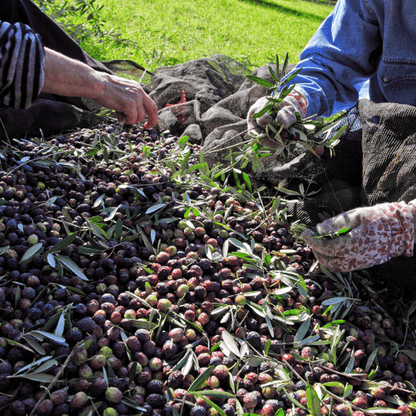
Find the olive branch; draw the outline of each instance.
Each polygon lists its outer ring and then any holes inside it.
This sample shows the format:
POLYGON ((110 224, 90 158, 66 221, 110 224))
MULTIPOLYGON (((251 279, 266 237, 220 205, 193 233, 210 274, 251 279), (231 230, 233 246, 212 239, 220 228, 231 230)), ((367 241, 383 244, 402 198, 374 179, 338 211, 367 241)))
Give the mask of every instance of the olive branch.
POLYGON ((286 85, 301 72, 302 67, 285 77, 289 61, 288 53, 286 53, 284 62, 280 70, 278 54, 276 57, 276 72, 270 65, 268 69, 274 83, 266 79, 253 75, 247 75, 248 79, 262 86, 267 88, 267 98, 269 102, 262 110, 254 114, 252 118, 259 118, 268 113, 274 121, 266 127, 265 131, 261 133, 248 129, 244 133, 244 141, 225 147, 211 149, 211 152, 227 150, 231 152, 224 158, 229 161, 231 170, 238 168, 243 169, 250 163, 254 172, 258 171, 263 166, 261 158, 272 156, 286 158, 294 158, 297 152, 311 151, 318 159, 323 153, 325 147, 329 148, 331 157, 334 153, 334 148, 339 142, 340 138, 348 127, 347 124, 338 129, 337 128, 345 113, 340 113, 328 119, 323 119, 314 115, 303 119, 300 114, 296 112, 297 120, 288 130, 277 124, 278 105, 295 89, 295 84, 286 85), (272 146, 264 145, 268 140, 272 146))

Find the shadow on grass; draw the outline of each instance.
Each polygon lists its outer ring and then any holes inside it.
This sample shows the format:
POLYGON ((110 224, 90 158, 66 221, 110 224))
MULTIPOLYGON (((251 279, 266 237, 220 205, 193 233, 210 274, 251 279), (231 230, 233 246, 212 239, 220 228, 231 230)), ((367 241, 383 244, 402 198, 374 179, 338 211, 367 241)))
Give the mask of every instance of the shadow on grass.
MULTIPOLYGON (((294 8, 287 7, 280 5, 274 3, 267 0, 239 0, 246 2, 254 4, 267 8, 273 8, 273 9, 297 16, 303 17, 321 22, 323 21, 323 18, 312 13, 305 12, 299 11, 294 8)), ((330 0, 327 2, 310 0, 306 0, 311 2, 323 5, 334 6, 335 2, 330 0)))

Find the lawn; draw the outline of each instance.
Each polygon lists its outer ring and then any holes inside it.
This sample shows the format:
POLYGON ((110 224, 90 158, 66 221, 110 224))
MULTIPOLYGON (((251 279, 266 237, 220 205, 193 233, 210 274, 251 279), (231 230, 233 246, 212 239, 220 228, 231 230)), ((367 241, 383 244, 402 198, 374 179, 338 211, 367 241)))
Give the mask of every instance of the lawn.
POLYGON ((57 10, 66 11, 72 7, 72 13, 62 13, 58 20, 69 28, 68 24, 72 24, 72 31, 78 25, 74 33, 85 50, 95 57, 102 60, 121 59, 131 59, 153 70, 160 66, 172 65, 215 54, 224 54, 234 58, 254 68, 274 60, 276 53, 282 56, 288 51, 291 63, 296 63, 304 46, 321 23, 331 11, 333 6, 327 4, 298 0, 181 0, 80 0, 69 2, 72 6, 65 5, 62 0, 43 0, 46 10, 50 14, 57 10))

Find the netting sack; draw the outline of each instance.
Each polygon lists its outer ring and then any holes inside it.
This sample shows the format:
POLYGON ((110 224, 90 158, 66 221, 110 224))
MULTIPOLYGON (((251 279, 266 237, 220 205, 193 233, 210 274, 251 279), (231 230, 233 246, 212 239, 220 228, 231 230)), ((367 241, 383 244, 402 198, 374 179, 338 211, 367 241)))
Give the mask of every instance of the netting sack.
MULTIPOLYGON (((275 157, 266 158, 264 165, 260 171, 254 173, 255 178, 263 183, 271 184, 275 187, 283 187, 294 191, 307 190, 306 196, 292 201, 288 205, 288 213, 296 220, 308 226, 313 226, 322 220, 322 215, 333 216, 359 206, 361 202, 360 190, 362 175, 361 125, 357 108, 356 106, 343 115, 332 132, 332 136, 342 128, 344 132, 340 138, 340 142, 335 147, 332 153, 326 147, 324 154, 319 158, 308 150, 304 149, 300 143, 300 154, 294 158, 282 159, 280 155, 275 157)), ((324 140, 323 136, 316 140, 324 140)))
MULTIPOLYGON (((224 134, 231 130, 236 134, 243 132, 246 128, 245 118, 250 107, 255 101, 266 93, 266 89, 250 81, 245 77, 251 71, 242 64, 232 58, 222 55, 214 55, 209 58, 201 58, 171 67, 165 67, 159 68, 146 88, 150 91, 149 95, 155 102, 160 110, 158 126, 162 130, 168 130, 178 136, 187 135, 190 142, 204 142, 204 146, 208 147, 216 140, 221 140, 224 134)), ((268 73, 267 67, 265 66, 255 71, 255 73, 261 72, 268 73)))
MULTIPOLYGON (((359 110, 363 127, 362 141, 363 153, 362 205, 373 205, 384 202, 403 201, 408 202, 416 197, 416 107, 408 105, 389 103, 374 103, 368 100, 362 100, 359 104, 359 110)), ((387 283, 416 287, 416 257, 409 258, 401 256, 381 265, 372 268, 368 270, 372 277, 387 283)))
MULTIPOLYGON (((319 158, 304 147, 301 143, 292 152, 297 156, 290 156, 284 157, 280 154, 262 158, 262 165, 260 169, 253 170, 250 164, 245 168, 245 172, 249 174, 256 187, 266 186, 270 195, 276 194, 275 188, 285 188, 293 191, 306 190, 306 197, 293 200, 288 204, 288 212, 292 219, 307 225, 312 226, 319 222, 323 213, 332 216, 360 205, 360 194, 362 163, 361 151, 361 125, 357 108, 355 107, 340 117, 339 123, 330 135, 336 134, 341 128, 345 129, 344 133, 336 147, 334 154, 330 155, 329 149, 319 158), (312 199, 309 195, 315 195, 312 199)), ((229 130, 223 135, 220 129, 217 129, 206 138, 203 149, 205 157, 211 164, 225 163, 231 147, 234 152, 242 149, 240 145, 251 139, 236 129, 229 130)), ((269 141, 268 146, 272 147, 273 143, 269 141)))
MULTIPOLYGON (((345 114, 337 128, 348 125, 335 150, 335 155, 330 157, 327 151, 319 160, 309 151, 300 152, 298 156, 285 160, 279 156, 266 158, 260 171, 251 173, 258 186, 267 185, 273 189, 282 185, 288 189, 296 190, 300 185, 314 193, 313 197, 294 200, 288 203, 287 209, 292 221, 298 221, 309 226, 314 226, 322 220, 322 214, 333 216, 354 208, 386 202, 409 201, 416 198, 416 108, 412 106, 389 103, 376 104, 364 98, 353 108, 345 114)), ((410 258, 402 256, 366 270, 371 277, 389 284, 416 287, 416 257, 410 258)), ((242 137, 231 130, 215 142, 217 154, 215 162, 219 162, 224 159, 226 149, 229 143, 237 143, 242 137)), ((213 149, 211 141, 203 150, 213 149)))

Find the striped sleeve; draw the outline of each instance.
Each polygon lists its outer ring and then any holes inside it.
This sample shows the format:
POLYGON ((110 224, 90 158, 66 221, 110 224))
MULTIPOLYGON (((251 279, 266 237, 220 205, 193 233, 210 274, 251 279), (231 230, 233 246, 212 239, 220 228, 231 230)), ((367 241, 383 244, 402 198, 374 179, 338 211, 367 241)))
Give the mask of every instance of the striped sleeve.
POLYGON ((35 34, 31 28, 25 24, 19 23, 11 24, 7 22, 0 21, 0 103, 6 106, 21 109, 25 109, 29 108, 40 92, 43 86, 44 80, 44 69, 45 51, 39 35, 35 34))

